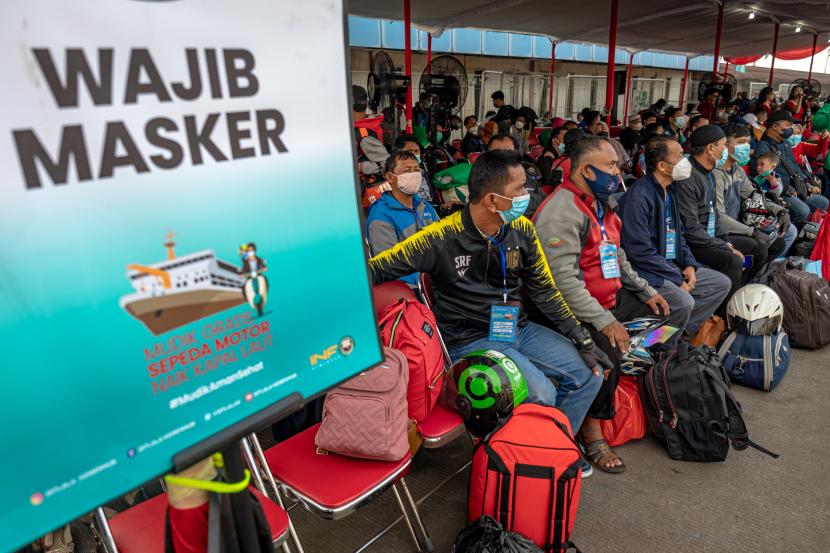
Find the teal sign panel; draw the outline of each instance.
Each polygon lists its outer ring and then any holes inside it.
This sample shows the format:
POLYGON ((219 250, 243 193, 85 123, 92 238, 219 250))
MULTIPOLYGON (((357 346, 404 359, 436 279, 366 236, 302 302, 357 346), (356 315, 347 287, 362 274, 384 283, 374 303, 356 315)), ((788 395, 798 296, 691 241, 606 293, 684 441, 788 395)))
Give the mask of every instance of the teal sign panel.
POLYGON ((4 3, 0 27, 0 65, 2 72, 0 127, 0 336, 4 356, 0 402, 4 410, 0 470, 6 477, 0 497, 0 552, 12 550, 171 469, 171 457, 295 392, 309 398, 381 360, 367 272, 355 182, 347 86, 343 6, 339 0, 310 0, 298 4, 265 0, 151 2, 96 0, 74 3, 31 0, 4 3))

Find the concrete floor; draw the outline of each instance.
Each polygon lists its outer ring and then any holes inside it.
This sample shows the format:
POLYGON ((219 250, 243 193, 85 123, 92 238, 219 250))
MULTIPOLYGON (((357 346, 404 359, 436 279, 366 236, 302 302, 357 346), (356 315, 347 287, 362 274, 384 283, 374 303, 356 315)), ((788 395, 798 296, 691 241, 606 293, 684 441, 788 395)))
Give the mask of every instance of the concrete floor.
MULTIPOLYGON (((752 439, 782 456, 775 460, 752 449, 730 453, 726 462, 701 464, 672 461, 657 442, 648 437, 617 449, 629 468, 623 475, 609 475, 597 471, 585 481, 573 540, 584 553, 780 552, 823 553, 830 551, 830 367, 829 350, 813 352, 797 350, 788 374, 776 391, 765 393, 735 386, 752 439)), ((429 530, 435 542, 437 552, 448 553, 458 532, 465 526, 467 469, 460 470, 468 462, 471 448, 463 437, 441 450, 421 451, 407 480, 429 530)), ((391 491, 343 521, 322 521, 299 507, 290 510, 306 553, 351 553, 396 520, 398 511, 391 491)), ((399 522, 364 551, 386 553, 415 551, 403 522, 399 522)))

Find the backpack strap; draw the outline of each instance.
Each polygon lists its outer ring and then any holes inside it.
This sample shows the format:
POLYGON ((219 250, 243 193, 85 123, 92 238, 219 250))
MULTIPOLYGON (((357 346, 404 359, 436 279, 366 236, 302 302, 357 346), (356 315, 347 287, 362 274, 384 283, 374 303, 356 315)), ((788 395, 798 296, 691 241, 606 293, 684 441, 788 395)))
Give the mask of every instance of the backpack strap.
POLYGON ((748 447, 752 447, 757 450, 768 455, 773 458, 778 458, 779 455, 755 443, 749 438, 747 429, 741 413, 741 408, 728 385, 708 366, 703 369, 704 374, 722 390, 724 403, 728 416, 728 428, 725 434, 713 430, 716 434, 726 438, 731 442, 733 448, 737 451, 742 451, 748 447))
POLYGON ((511 475, 507 466, 497 453, 493 450, 489 444, 485 441, 484 445, 485 453, 488 459, 488 465, 491 465, 499 474, 499 489, 496 508, 498 515, 498 521, 506 530, 508 527, 508 510, 511 479, 511 475))
POLYGON ((398 302, 388 307, 381 316, 377 326, 382 329, 392 321, 392 330, 390 334, 390 340, 388 346, 392 348, 392 343, 398 324, 400 321, 406 308, 406 300, 401 298, 398 302))

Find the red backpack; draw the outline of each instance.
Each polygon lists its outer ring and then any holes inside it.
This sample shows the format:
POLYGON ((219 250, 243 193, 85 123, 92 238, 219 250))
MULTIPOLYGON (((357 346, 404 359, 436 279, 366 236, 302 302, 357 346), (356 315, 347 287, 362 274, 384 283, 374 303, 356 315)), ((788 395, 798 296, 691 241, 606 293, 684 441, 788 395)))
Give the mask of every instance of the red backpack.
POLYGON ((474 448, 468 496, 468 521, 478 520, 484 514, 499 521, 506 530, 517 532, 530 539, 546 553, 560 553, 571 547, 570 540, 578 507, 581 482, 580 451, 573 439, 566 416, 556 408, 529 403, 518 405, 504 423, 481 441, 474 448))
POLYGON ((443 385, 444 361, 438 334, 435 316, 426 306, 415 300, 402 300, 386 308, 380 317, 379 325, 384 345, 394 348, 403 353, 409 363, 409 380, 407 398, 409 418, 419 423, 425 420, 437 401, 443 385))

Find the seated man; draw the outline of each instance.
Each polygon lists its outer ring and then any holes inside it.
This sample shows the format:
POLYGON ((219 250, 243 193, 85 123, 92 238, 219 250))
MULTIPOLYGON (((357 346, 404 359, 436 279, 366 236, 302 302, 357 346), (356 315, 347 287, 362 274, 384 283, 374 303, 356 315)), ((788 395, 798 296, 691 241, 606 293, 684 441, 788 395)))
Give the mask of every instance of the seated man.
POLYGON ((638 273, 668 301, 671 311, 668 324, 686 330, 687 336, 693 336, 704 321, 710 317, 727 296, 731 286, 730 280, 723 274, 700 265, 686 243, 683 225, 679 210, 675 181, 687 178, 691 172, 691 164, 683 155, 682 146, 675 140, 665 136, 652 138, 646 145, 645 156, 648 173, 633 184, 620 201, 621 233, 622 246, 626 252, 630 263, 638 273))
MULTIPOLYGON (((426 172, 424 162, 422 156, 422 149, 418 141, 417 137, 411 134, 401 134, 395 140, 392 151, 393 154, 401 151, 405 151, 413 154, 416 158, 422 174, 422 180, 417 192, 421 199, 427 202, 432 202, 433 194, 433 190, 430 184, 430 176, 426 172)), ((384 173, 388 172, 384 169, 384 173)))
POLYGON ((827 198, 821 195, 819 189, 814 186, 810 175, 800 167, 793 154, 792 146, 787 139, 793 135, 793 125, 795 121, 787 110, 779 110, 772 113, 768 120, 766 129, 763 136, 756 146, 753 157, 750 163, 750 171, 751 175, 757 175, 757 159, 760 155, 770 152, 775 152, 781 159, 775 169, 775 173, 780 179, 783 185, 783 199, 789 203, 790 218, 793 222, 800 223, 806 221, 812 211, 818 209, 827 210, 830 203, 827 198))
POLYGON ((431 274, 436 318, 453 361, 475 350, 492 349, 508 355, 520 367, 528 385, 528 401, 559 407, 567 416, 574 432, 579 429, 586 413, 602 383, 601 370, 612 367, 609 359, 596 345, 587 329, 580 324, 557 289, 532 223, 522 216, 529 200, 525 187, 526 177, 518 153, 506 151, 492 151, 482 155, 473 165, 469 181, 470 202, 464 209, 425 229, 369 261, 373 282, 379 283, 417 272, 431 274), (558 331, 529 322, 520 302, 524 296, 530 299, 558 331), (558 391, 551 381, 558 381, 558 391))
MULTIPOLYGON (((366 222, 367 237, 372 255, 376 255, 391 248, 396 244, 411 236, 423 228, 440 220, 433 206, 419 197, 418 192, 422 177, 421 171, 416 158, 412 153, 402 150, 390 156, 386 161, 385 176, 391 187, 390 191, 385 193, 370 207, 366 222)), ((417 287, 418 274, 409 274, 400 279, 413 287, 417 287)))
POLYGON ((355 142, 359 174, 361 185, 361 195, 364 208, 368 207, 389 189, 388 184, 382 181, 382 170, 389 153, 376 132, 366 127, 357 126, 366 119, 366 111, 368 107, 368 96, 366 91, 362 86, 352 85, 352 102, 355 142))
POLYGON ((524 113, 520 111, 514 112, 512 125, 509 131, 510 136, 516 140, 517 146, 517 150, 520 154, 524 155, 529 152, 529 148, 527 136, 525 130, 527 123, 524 113))
POLYGON ((571 147, 571 175, 545 201, 534 217, 534 223, 548 263, 564 298, 576 316, 588 329, 597 345, 609 356, 615 366, 608 374, 583 423, 581 433, 588 458, 601 471, 614 473, 623 472, 626 468, 618 455, 611 450, 603 438, 599 420, 613 418, 615 393, 621 356, 627 351, 629 337, 622 323, 638 317, 654 315, 669 315, 669 306, 664 298, 634 271, 620 246, 620 221, 614 211, 616 204, 611 197, 619 180, 618 157, 608 138, 585 136, 571 147))
POLYGON ((748 126, 738 123, 730 123, 725 129, 729 154, 727 161, 720 167, 716 167, 712 174, 715 185, 715 207, 717 212, 718 224, 729 235, 729 239, 733 244, 741 240, 746 242, 751 238, 757 242, 755 252, 747 253, 742 247, 738 246, 746 255, 753 255, 753 267, 744 273, 745 283, 761 270, 766 261, 780 256, 794 241, 797 235, 796 229, 789 224, 789 215, 783 207, 765 197, 762 191, 751 182, 742 168, 750 161, 750 131, 748 126), (753 206, 751 214, 745 210, 746 202, 752 202, 753 206), (759 217, 762 210, 765 216, 759 217), (786 244, 787 237, 791 241, 786 244))
MULTIPOLYGON (((540 185, 540 174, 538 169, 532 162, 527 161, 522 163, 526 173, 526 182, 525 187, 530 196, 530 200, 525 212, 527 217, 532 217, 538 208, 544 200, 546 196, 541 190, 540 185)), ((515 136, 503 135, 496 135, 492 138, 488 147, 488 151, 503 150, 519 152, 519 146, 515 136)))
POLYGON ((478 122, 476 117, 471 115, 464 118, 464 125, 466 132, 461 144, 460 148, 465 157, 474 152, 483 152, 485 147, 479 135, 480 134, 478 122))
POLYGON ((744 253, 729 242, 729 236, 717 224, 718 217, 715 208, 715 184, 711 173, 716 166, 720 167, 729 158, 724 131, 718 125, 709 125, 699 128, 690 135, 689 140, 692 155, 689 159, 692 167, 689 177, 676 181, 677 197, 680 216, 682 221, 684 238, 697 261, 726 275, 731 281, 730 291, 716 312, 724 319, 727 301, 743 283, 743 263, 744 253))
POLYGON ((636 154, 641 136, 640 133, 643 128, 641 117, 639 114, 634 114, 629 117, 627 126, 622 131, 619 137, 620 142, 630 157, 636 154))
POLYGON ((682 145, 686 139, 683 134, 683 130, 686 122, 686 118, 681 108, 669 107, 665 110, 665 119, 663 125, 667 134, 676 140, 682 145))

